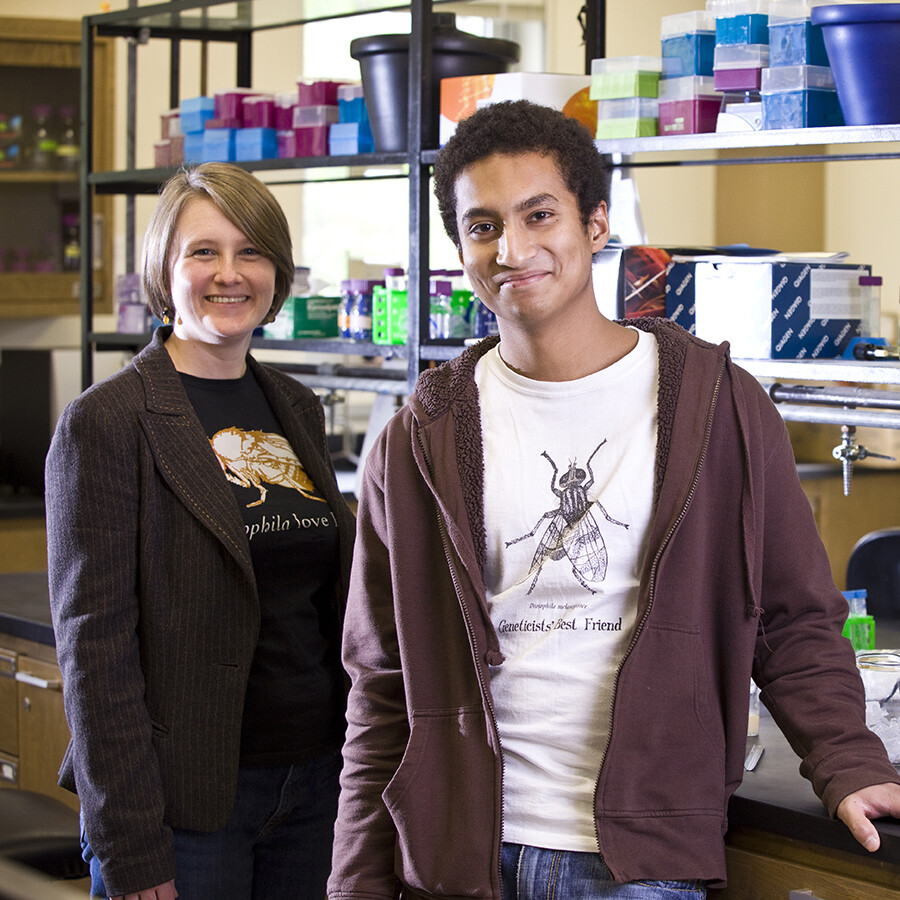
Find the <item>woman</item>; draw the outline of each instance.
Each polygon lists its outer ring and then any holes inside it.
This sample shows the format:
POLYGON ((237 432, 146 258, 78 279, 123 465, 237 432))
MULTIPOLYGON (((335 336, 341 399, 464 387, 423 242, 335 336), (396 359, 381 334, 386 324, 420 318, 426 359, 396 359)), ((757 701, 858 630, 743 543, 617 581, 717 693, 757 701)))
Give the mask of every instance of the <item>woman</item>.
POLYGON ((60 771, 60 784, 79 794, 94 896, 149 898, 322 898, 329 869, 344 724, 345 686, 339 660, 340 632, 354 531, 354 520, 338 489, 327 450, 323 410, 315 394, 291 379, 247 355, 253 329, 274 317, 289 294, 294 269, 288 223, 270 191, 249 173, 228 164, 205 164, 176 175, 163 188, 144 243, 143 279, 151 308, 165 323, 126 369, 87 390, 61 415, 47 460, 46 487, 51 605, 72 739, 60 771))

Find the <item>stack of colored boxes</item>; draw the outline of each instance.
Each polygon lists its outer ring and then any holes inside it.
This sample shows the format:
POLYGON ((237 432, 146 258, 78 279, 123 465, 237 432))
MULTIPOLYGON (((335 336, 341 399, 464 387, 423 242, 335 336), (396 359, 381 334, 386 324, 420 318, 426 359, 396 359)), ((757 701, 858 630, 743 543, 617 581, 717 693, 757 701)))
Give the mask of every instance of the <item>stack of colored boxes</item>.
POLYGON ((685 134, 715 132, 721 97, 714 91, 713 64, 715 44, 715 17, 705 9, 663 17, 661 23, 662 79, 659 83, 659 134, 685 134))
POLYGON ((187 163, 203 161, 203 140, 206 122, 214 117, 215 98, 204 96, 183 99, 180 106, 180 125, 183 136, 183 161, 187 163))
POLYGON ((162 115, 162 139, 154 144, 156 166, 178 165, 183 162, 248 161, 285 157, 323 156, 331 152, 329 148, 329 129, 340 121, 348 123, 353 140, 340 145, 340 152, 350 154, 370 152, 373 148, 361 87, 334 81, 300 80, 296 92, 265 93, 246 88, 236 88, 216 93, 214 97, 203 96, 185 99, 178 110, 170 111, 162 115), (346 89, 350 92, 342 100, 338 94, 346 89))
POLYGON ((596 139, 613 139, 656 135, 658 131, 658 89, 662 68, 662 59, 657 57, 632 56, 626 57, 594 59, 591 64, 591 76, 590 99, 598 101, 596 139))
POLYGON ((180 165, 184 159, 184 135, 182 131, 181 114, 179 108, 161 113, 161 140, 154 142, 154 153, 155 167, 166 167, 180 165))
POLYGON ((328 133, 331 125, 338 122, 339 114, 337 91, 341 83, 334 81, 300 79, 298 83, 297 102, 293 109, 291 126, 290 130, 281 131, 278 135, 279 157, 307 157, 328 155, 328 133))
POLYGON ((236 161, 236 134, 243 126, 243 105, 246 98, 258 96, 260 92, 247 88, 233 88, 226 91, 216 92, 214 96, 214 116, 206 121, 203 135, 201 160, 205 162, 218 161, 236 161))
POLYGON ((247 95, 243 100, 241 107, 242 126, 235 132, 235 161, 248 161, 272 158, 277 157, 276 102, 275 96, 271 94, 247 95))
POLYGON ((361 85, 353 84, 339 85, 337 94, 338 104, 338 122, 332 125, 329 131, 329 156, 352 155, 374 152, 374 142, 361 85))
POLYGON ((716 16, 716 44, 714 56, 714 88, 726 94, 721 103, 723 115, 718 119, 717 130, 756 130, 761 127, 762 106, 759 94, 763 69, 769 65, 768 0, 707 0, 707 10, 716 16))
POLYGON ((843 119, 822 35, 822 29, 813 27, 810 20, 811 0, 771 0, 769 22, 770 48, 770 67, 763 71, 761 85, 762 115, 762 128, 767 129, 843 125, 843 119))

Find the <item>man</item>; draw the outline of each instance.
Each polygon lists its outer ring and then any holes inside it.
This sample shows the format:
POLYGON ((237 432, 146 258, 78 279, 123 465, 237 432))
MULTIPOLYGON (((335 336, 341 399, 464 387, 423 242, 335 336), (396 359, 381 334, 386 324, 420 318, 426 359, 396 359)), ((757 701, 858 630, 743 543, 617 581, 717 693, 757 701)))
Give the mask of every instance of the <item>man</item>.
POLYGON ((864 719, 864 698, 850 645, 840 635, 847 604, 835 585, 799 481, 783 422, 759 385, 718 348, 663 320, 637 320, 627 327, 601 316, 592 289, 591 257, 607 243, 609 175, 585 128, 557 112, 522 101, 488 106, 462 122, 435 165, 435 187, 444 223, 477 296, 497 315, 500 334, 422 376, 407 406, 388 425, 366 463, 343 654, 353 682, 330 897, 632 898, 699 897, 725 880, 724 834, 728 799, 742 778, 751 672, 821 799, 870 850, 879 845, 870 817, 900 814, 900 779, 864 719))

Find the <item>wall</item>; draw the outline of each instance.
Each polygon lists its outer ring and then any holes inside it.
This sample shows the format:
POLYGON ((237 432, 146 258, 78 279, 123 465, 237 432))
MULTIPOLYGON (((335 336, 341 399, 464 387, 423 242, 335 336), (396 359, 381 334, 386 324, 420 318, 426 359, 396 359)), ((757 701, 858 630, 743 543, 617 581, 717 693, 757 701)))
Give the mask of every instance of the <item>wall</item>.
MULTIPOLYGON (((895 253, 892 221, 883 211, 900 208, 900 160, 861 163, 837 162, 824 165, 690 167, 634 170, 646 230, 651 243, 708 244, 740 241, 789 250, 847 250, 854 261, 869 262, 884 279, 883 304, 896 311, 900 280, 900 254, 895 253)), ((703 0, 643 0, 638 16, 633 1, 608 0, 607 55, 659 55, 659 21, 662 16, 701 7, 703 0)), ((544 0, 548 47, 548 70, 580 72, 584 63, 578 14, 584 0, 544 0)), ((291 83, 300 70, 300 29, 268 31, 254 57, 254 84, 279 86, 291 83)), ((78 348, 78 322, 73 318, 48 321, 0 322, 0 346, 48 346, 78 348)), ((168 105, 166 78, 140 79, 137 166, 152 165, 151 147, 158 128, 158 113, 168 105)), ((4 0, 3 15, 45 18, 76 18, 99 11, 97 0, 4 0)), ((226 86, 233 69, 233 50, 213 45, 209 52, 213 63, 210 90, 226 86)), ((199 91, 199 50, 188 42, 183 48, 182 89, 186 94, 199 91)), ((140 66, 143 73, 166 69, 166 55, 160 45, 140 49, 140 66)), ((116 271, 123 271, 124 200, 117 200, 116 271)), ((137 231, 138 235, 153 203, 150 198, 138 199, 137 231)), ((288 199, 293 229, 302 229, 301 201, 288 199)), ((117 91, 116 121, 123 122, 125 110, 124 91, 117 91)), ((125 84, 125 52, 117 53, 118 84, 125 84)), ((117 366, 120 360, 107 354, 98 364, 100 372, 117 366)), ((119 141, 116 166, 124 167, 124 141, 119 141)), ((61 378, 70 386, 78 384, 78 376, 61 378)), ((291 10, 299 0, 281 0, 291 10)))

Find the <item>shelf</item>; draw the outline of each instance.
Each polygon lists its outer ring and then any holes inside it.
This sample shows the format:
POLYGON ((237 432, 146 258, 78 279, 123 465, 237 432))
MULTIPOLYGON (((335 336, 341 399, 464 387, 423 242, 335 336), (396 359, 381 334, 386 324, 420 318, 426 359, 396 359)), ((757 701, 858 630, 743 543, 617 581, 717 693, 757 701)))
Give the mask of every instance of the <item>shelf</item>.
MULTIPOLYGON (((49 316, 78 314, 80 295, 80 277, 78 272, 49 272, 45 273, 0 273, 0 310, 5 318, 28 318, 36 316, 49 316)), ((94 286, 96 299, 101 299, 104 283, 95 277, 94 286)))
MULTIPOLYGON (((307 0, 302 6, 304 13, 301 17, 285 15, 284 3, 274 0, 244 0, 236 3, 225 0, 176 0, 175 2, 157 3, 87 17, 100 34, 128 37, 145 28, 149 37, 196 39, 228 41, 243 33, 309 24, 314 22, 386 11, 408 11, 412 4, 374 0, 307 0), (225 12, 216 8, 226 6, 225 12)), ((436 7, 454 0, 433 0, 436 7)))
MULTIPOLYGON (((326 178, 313 177, 284 179, 272 178, 271 183, 290 184, 329 180, 371 180, 380 176, 353 173, 346 170, 355 169, 369 170, 375 167, 390 167, 405 166, 408 161, 406 153, 375 153, 350 156, 332 156, 268 159, 233 163, 255 173, 289 174, 301 170, 342 170, 336 174, 332 173, 326 178)), ((115 171, 100 171, 89 174, 88 183, 93 186, 98 194, 136 193, 157 195, 160 185, 179 170, 179 166, 115 171)), ((405 172, 397 173, 396 177, 407 177, 405 172)))
MULTIPOLYGON (((336 338, 281 340, 254 337, 251 342, 251 348, 274 350, 288 350, 298 352, 330 353, 366 357, 407 358, 406 346, 383 345, 367 342, 336 338)), ((322 368, 329 368, 327 363, 322 368)))
POLYGON ((900 363, 890 361, 876 362, 837 359, 811 360, 739 359, 733 361, 759 379, 818 381, 830 382, 841 381, 864 384, 877 384, 900 385, 900 363))
MULTIPOLYGON (((406 347, 401 345, 393 346, 335 338, 282 340, 254 337, 251 342, 251 348, 263 350, 324 353, 372 358, 376 357, 405 359, 407 355, 406 347)), ((136 351, 147 345, 152 337, 152 333, 88 332, 87 339, 101 351, 136 351)), ((319 368, 323 371, 332 369, 331 364, 324 364, 319 368)))
POLYGON ((0 169, 0 185, 17 184, 78 184, 78 173, 73 172, 46 171, 22 169, 0 169))
POLYGON ((630 156, 637 154, 671 154, 674 158, 662 161, 637 162, 629 158, 626 163, 629 167, 671 165, 732 164, 770 162, 892 158, 900 158, 900 145, 884 153, 878 150, 876 145, 900 142, 900 124, 894 125, 848 126, 698 134, 688 135, 673 135, 597 141, 597 146, 603 153, 630 156), (789 157, 746 154, 721 158, 683 159, 680 155, 704 152, 774 149, 793 149, 798 151, 789 157), (826 147, 871 147, 854 153, 830 151, 825 153, 819 148, 826 147))

